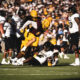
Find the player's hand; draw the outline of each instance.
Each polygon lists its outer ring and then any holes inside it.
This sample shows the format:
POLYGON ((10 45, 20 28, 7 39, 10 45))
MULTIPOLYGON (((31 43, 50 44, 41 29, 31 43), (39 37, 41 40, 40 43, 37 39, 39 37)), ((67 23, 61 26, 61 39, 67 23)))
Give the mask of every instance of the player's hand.
POLYGON ((17 38, 20 38, 22 36, 18 33, 16 33, 17 38))
POLYGON ((25 51, 27 47, 25 45, 21 50, 21 51, 25 51))
POLYGON ((20 29, 20 32, 23 33, 25 31, 22 29, 20 29))
POLYGON ((5 38, 5 34, 2 34, 2 38, 5 38))

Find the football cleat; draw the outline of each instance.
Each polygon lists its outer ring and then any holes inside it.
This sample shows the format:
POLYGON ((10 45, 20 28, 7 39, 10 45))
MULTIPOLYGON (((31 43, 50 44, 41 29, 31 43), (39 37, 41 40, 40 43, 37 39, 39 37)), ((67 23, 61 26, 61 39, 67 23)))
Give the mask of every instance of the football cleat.
POLYGON ((5 59, 6 58, 3 58, 1 64, 8 64, 5 59))
POLYGON ((9 64, 5 61, 2 61, 1 64, 9 64))
POLYGON ((71 64, 69 65, 71 66, 80 66, 80 63, 75 63, 75 62, 71 64))

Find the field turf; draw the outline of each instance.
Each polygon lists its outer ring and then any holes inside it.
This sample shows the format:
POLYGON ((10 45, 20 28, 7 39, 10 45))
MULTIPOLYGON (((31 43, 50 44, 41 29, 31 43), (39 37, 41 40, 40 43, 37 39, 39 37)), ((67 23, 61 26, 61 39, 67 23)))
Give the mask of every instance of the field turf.
MULTIPOLYGON (((69 59, 60 59, 59 57, 59 64, 58 62, 57 66, 53 67, 41 66, 33 66, 29 65, 19 66, 5 65, 0 65, 0 80, 80 80, 80 66, 69 66, 70 63, 74 62, 74 54, 69 54, 67 55, 71 58, 69 59)), ((0 61, 1 63, 2 56, 1 52, 0 55, 0 61)))

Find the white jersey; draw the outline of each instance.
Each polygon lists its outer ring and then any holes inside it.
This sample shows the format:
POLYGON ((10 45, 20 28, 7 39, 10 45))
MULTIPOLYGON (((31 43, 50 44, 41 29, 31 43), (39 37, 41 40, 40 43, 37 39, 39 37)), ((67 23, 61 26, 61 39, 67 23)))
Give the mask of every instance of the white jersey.
POLYGON ((78 15, 80 14, 76 13, 71 16, 69 18, 70 25, 69 30, 70 33, 75 33, 79 31, 78 25, 76 21, 75 22, 75 18, 78 18, 80 16, 78 15))
POLYGON ((48 57, 52 57, 53 56, 53 52, 51 51, 47 51, 47 52, 43 50, 38 54, 43 56, 41 57, 38 56, 34 57, 38 62, 39 60, 40 64, 42 64, 46 61, 48 57))
POLYGON ((0 16, 0 24, 4 23, 5 19, 5 17, 0 16))
POLYGON ((22 21, 18 15, 13 15, 12 19, 16 22, 17 26, 16 28, 19 29, 21 24, 21 20, 22 21))
POLYGON ((47 57, 45 58, 52 57, 54 53, 51 51, 47 51, 43 50, 39 52, 39 56, 40 55, 47 57))
POLYGON ((10 23, 6 22, 4 25, 5 35, 6 37, 10 37, 10 35, 12 31, 10 23))
POLYGON ((37 22, 29 20, 26 22, 25 23, 23 26, 23 28, 22 26, 20 30, 25 28, 27 26, 31 24, 33 28, 37 29, 37 22))

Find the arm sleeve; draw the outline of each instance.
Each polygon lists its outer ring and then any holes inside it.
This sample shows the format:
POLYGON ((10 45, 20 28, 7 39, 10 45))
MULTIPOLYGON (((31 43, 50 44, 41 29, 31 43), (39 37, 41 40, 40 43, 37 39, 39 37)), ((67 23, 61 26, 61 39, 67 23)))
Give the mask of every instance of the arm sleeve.
POLYGON ((20 30, 23 29, 30 24, 32 24, 32 27, 36 29, 37 29, 37 23, 33 21, 30 21, 30 20, 26 22, 20 30))

